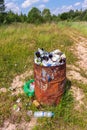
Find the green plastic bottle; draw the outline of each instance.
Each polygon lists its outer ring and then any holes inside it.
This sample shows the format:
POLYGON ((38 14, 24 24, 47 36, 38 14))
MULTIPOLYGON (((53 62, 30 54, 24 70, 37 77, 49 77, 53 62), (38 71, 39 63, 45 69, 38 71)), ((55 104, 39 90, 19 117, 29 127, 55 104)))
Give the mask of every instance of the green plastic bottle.
POLYGON ((34 79, 30 79, 32 80, 27 81, 24 85, 23 89, 26 94, 28 95, 26 96, 31 96, 29 97, 34 96, 34 89, 30 89, 30 84, 34 82, 34 79))

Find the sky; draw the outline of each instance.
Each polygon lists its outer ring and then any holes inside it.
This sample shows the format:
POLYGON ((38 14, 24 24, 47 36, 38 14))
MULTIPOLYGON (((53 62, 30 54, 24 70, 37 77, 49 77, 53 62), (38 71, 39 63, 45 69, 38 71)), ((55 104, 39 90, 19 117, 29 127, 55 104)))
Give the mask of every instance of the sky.
POLYGON ((53 14, 57 15, 61 13, 66 12, 72 9, 74 10, 78 9, 78 10, 82 9, 83 10, 87 9, 87 0, 5 0, 6 10, 8 10, 6 11, 11 10, 15 13, 21 14, 19 13, 23 12, 22 13, 27 15, 28 13, 32 8, 32 7, 36 7, 40 10, 42 11, 44 8, 49 8, 52 14, 53 14))

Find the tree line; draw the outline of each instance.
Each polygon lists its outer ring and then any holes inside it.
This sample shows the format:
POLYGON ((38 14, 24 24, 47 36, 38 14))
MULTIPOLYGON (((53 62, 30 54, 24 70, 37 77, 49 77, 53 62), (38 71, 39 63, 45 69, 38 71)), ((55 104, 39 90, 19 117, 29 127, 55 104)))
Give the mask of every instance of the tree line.
POLYGON ((66 21, 64 20, 69 21, 87 21, 87 10, 81 11, 83 10, 79 10, 73 11, 75 10, 70 10, 69 12, 65 12, 57 15, 52 15, 49 9, 46 8, 41 12, 38 8, 34 7, 28 12, 28 15, 21 13, 19 16, 16 12, 16 14, 10 10, 11 11, 6 12, 5 10, 6 8, 4 2, 4 0, 0 0, 0 24, 8 24, 14 22, 26 22, 36 24, 44 23, 49 22, 49 23, 51 22, 66 21))

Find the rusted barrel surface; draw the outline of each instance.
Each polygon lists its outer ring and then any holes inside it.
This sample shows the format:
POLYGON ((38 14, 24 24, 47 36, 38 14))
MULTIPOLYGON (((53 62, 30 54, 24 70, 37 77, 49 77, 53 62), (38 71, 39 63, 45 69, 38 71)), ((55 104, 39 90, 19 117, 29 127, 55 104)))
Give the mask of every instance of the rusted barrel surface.
POLYGON ((35 86, 35 93, 37 100, 41 103, 50 105, 54 104, 58 104, 61 98, 63 93, 64 93, 65 84, 66 80, 66 63, 62 64, 64 65, 56 66, 48 67, 40 66, 36 64, 34 64, 34 70, 35 86))

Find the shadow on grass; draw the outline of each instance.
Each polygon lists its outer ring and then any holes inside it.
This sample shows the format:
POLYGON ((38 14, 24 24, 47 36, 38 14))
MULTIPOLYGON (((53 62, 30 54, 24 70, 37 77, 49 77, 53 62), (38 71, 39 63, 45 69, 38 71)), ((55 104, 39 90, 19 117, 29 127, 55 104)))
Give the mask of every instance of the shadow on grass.
POLYGON ((65 91, 66 93, 69 89, 70 91, 71 86, 71 82, 68 78, 66 81, 65 87, 65 91))

